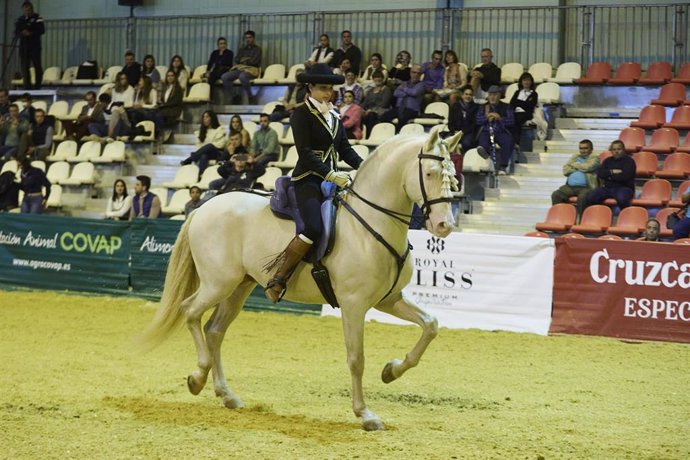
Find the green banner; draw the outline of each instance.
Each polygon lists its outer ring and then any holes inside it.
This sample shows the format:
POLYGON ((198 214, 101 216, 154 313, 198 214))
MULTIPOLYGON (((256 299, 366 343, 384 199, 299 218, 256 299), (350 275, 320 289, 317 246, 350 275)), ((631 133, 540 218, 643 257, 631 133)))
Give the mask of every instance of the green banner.
POLYGON ((159 297, 161 296, 167 268, 167 263, 183 221, 163 219, 147 219, 139 218, 130 222, 131 233, 131 247, 130 251, 131 259, 131 284, 133 292, 159 297))
POLYGON ((128 222, 122 222, 29 214, 1 213, 0 218, 0 283, 48 289, 119 293, 129 293, 129 260, 130 234, 128 222))

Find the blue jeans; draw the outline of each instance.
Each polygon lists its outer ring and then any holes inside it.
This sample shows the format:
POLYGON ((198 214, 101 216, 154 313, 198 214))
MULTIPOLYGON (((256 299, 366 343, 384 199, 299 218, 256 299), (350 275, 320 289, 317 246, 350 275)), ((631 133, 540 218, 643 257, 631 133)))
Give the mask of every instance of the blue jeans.
POLYGON ((217 148, 212 144, 206 144, 200 148, 196 151, 191 153, 188 159, 189 161, 196 162, 199 168, 199 174, 203 174, 204 170, 208 167, 209 160, 213 159, 216 160, 222 157, 224 153, 224 151, 217 148))
POLYGON ((602 203, 606 198, 615 198, 620 209, 623 209, 630 206, 634 194, 634 190, 627 187, 599 187, 587 193, 585 206, 602 203))
POLYGON ((25 195, 22 202, 21 209, 21 213, 29 213, 42 214, 43 210, 43 196, 39 195, 32 196, 28 195, 25 195))
POLYGON ((231 70, 221 75, 221 79, 223 83, 224 88, 233 90, 233 81, 239 78, 241 84, 244 91, 248 96, 251 95, 251 80, 257 78, 253 75, 251 73, 239 70, 231 70))
POLYGON ((18 149, 18 146, 0 146, 0 159, 7 160, 12 159, 10 158, 15 157, 18 149))
MULTIPOLYGON (((101 137, 106 137, 108 133, 108 125, 99 123, 90 123, 88 126, 89 133, 101 137)), ((117 137, 126 135, 128 130, 125 124, 121 120, 116 126, 113 135, 117 137)))

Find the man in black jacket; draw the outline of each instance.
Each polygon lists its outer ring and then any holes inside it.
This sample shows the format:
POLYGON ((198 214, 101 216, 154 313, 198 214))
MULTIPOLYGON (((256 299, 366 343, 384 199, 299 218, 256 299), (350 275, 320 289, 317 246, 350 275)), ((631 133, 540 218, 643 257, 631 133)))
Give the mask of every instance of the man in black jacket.
POLYGON ((43 76, 43 69, 41 63, 41 35, 45 33, 44 19, 34 11, 32 2, 26 1, 22 4, 23 14, 15 22, 15 39, 19 41, 19 50, 23 80, 24 84, 24 89, 32 89, 30 70, 31 63, 35 70, 35 89, 40 89, 43 76))
MULTIPOLYGON (((584 207, 601 203, 608 198, 615 198, 620 209, 624 209, 630 205, 635 193, 635 186, 636 164, 630 155, 626 154, 624 143, 620 140, 614 140, 609 148, 613 155, 602 162, 596 173, 599 179, 605 184, 589 192, 586 197, 583 209, 578 210, 583 211, 584 207)), ((580 200, 578 200, 578 207, 580 207, 580 200)))

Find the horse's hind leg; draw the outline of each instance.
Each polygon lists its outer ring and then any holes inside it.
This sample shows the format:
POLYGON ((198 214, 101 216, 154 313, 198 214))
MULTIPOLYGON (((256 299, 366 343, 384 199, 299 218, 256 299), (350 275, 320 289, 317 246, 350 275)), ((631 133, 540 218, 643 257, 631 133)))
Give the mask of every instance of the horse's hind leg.
POLYGON ((247 276, 227 299, 222 300, 205 325, 204 329, 207 347, 211 355, 215 395, 222 398, 226 407, 231 409, 243 407, 243 402, 229 387, 224 373, 221 355, 221 347, 227 329, 240 312, 246 299, 257 284, 251 277, 247 276))
POLYGON ((379 305, 374 308, 387 313, 404 320, 412 322, 418 325, 422 328, 422 335, 413 348, 406 356, 403 361, 395 359, 387 363, 382 372, 382 379, 384 383, 389 383, 398 378, 409 369, 416 366, 430 343, 436 336, 438 332, 438 326, 436 318, 428 314, 402 293, 401 297, 396 301, 388 305, 379 305))

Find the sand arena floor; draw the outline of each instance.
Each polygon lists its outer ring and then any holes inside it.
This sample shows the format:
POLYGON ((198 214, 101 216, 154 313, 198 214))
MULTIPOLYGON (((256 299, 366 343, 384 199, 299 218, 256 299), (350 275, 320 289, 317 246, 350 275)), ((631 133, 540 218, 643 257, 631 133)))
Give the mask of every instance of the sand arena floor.
POLYGON ((230 383, 248 406, 236 412, 223 408, 209 383, 198 397, 188 393, 185 380, 196 360, 191 337, 185 329, 147 355, 130 349, 130 340, 152 317, 156 304, 133 298, 88 297, 50 292, 0 292, 0 458, 17 459, 75 458, 88 459, 218 458, 277 459, 293 458, 430 459, 520 458, 681 459, 690 458, 690 346, 670 343, 631 344, 604 338, 562 336, 552 337, 496 332, 442 330, 418 367, 388 386, 378 378, 383 365, 391 358, 402 358, 416 340, 419 329, 371 323, 366 326, 366 368, 364 382, 369 405, 388 424, 386 432, 364 433, 350 410, 350 382, 339 319, 271 313, 243 312, 231 327, 222 350, 230 383))

